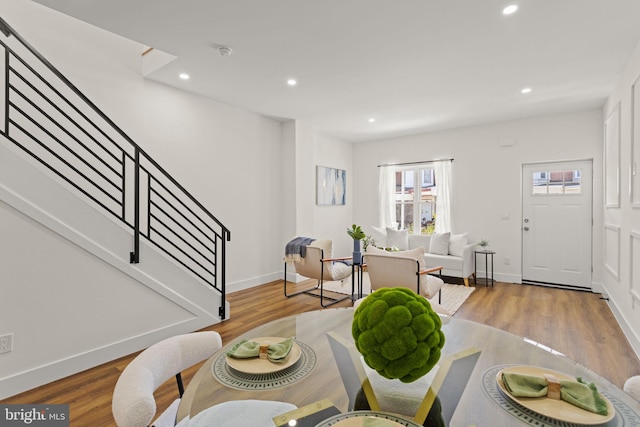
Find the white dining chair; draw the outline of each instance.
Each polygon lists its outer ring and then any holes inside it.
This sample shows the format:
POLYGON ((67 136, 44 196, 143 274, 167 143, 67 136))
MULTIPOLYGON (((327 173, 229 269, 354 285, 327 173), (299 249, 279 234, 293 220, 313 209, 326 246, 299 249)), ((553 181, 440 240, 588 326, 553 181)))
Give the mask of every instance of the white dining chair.
POLYGON ((144 427, 151 426, 156 427, 175 426, 177 410, 184 390, 181 373, 185 369, 194 365, 212 356, 216 351, 222 347, 222 341, 219 333, 212 331, 204 331, 180 335, 168 338, 153 345, 143 351, 130 362, 119 377, 113 392, 112 405, 112 411, 117 427, 144 427), (175 375, 178 386, 178 398, 161 414, 154 420, 157 411, 154 391, 160 386, 175 375))
POLYGON ((636 400, 640 402, 640 375, 636 375, 631 377, 626 380, 623 386, 623 390, 633 397, 636 400))

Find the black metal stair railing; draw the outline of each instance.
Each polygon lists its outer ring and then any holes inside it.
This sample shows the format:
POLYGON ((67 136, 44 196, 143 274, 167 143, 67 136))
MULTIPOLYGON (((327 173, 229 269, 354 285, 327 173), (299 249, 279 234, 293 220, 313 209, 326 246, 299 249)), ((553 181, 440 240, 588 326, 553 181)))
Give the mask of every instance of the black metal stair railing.
POLYGON ((140 239, 144 238, 165 254, 202 281, 221 293, 220 317, 225 319, 225 262, 226 242, 230 240, 230 231, 51 64, 0 17, 0 30, 7 38, 1 41, 0 61, 5 72, 0 78, 0 84, 4 89, 4 102, 0 104, 0 134, 27 154, 61 183, 77 191, 78 195, 95 204, 129 228, 133 237, 133 249, 129 256, 130 263, 140 263, 140 239))

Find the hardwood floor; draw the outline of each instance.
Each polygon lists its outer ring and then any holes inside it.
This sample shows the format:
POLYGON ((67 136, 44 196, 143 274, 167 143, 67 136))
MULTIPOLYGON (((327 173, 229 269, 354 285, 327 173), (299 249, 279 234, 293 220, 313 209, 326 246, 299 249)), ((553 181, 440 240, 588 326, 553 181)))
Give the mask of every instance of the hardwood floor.
MULTIPOLYGON (((640 362, 616 322, 606 302, 597 294, 497 282, 494 288, 479 287, 453 317, 471 320, 499 328, 524 337, 554 349, 601 375, 620 387, 629 376, 640 374, 640 362)), ((134 354, 0 401, 6 404, 35 403, 70 404, 71 426, 114 426, 111 410, 111 395, 119 375, 132 358, 134 354)), ((231 319, 206 329, 219 331, 225 344, 247 330, 274 319, 302 312, 320 309, 319 299, 307 296, 299 296, 287 299, 282 294, 282 282, 278 281, 227 295, 231 306, 231 319)), ((178 396, 175 381, 169 381, 156 392, 159 410, 163 410, 178 396)), ((187 383, 200 365, 186 371, 183 375, 187 383)), ((351 305, 349 301, 343 301, 333 307, 347 307, 351 305)))
POLYGON ((494 288, 479 287, 453 317, 471 320, 498 328, 532 340, 560 352, 604 377, 621 388, 627 378, 640 372, 640 362, 617 323, 606 301, 601 299, 601 294, 524 285, 501 283, 496 283, 494 288))

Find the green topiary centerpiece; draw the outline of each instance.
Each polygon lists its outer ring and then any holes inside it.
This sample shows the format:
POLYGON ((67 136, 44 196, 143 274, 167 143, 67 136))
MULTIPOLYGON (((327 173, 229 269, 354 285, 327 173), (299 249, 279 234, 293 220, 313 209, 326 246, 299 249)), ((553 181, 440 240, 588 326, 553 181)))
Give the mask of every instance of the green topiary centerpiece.
POLYGON ((396 378, 405 383, 413 382, 428 373, 435 365, 439 359, 445 340, 444 334, 441 330, 442 323, 440 317, 435 313, 426 299, 406 288, 381 288, 366 297, 355 310, 352 326, 352 334, 358 350, 363 356, 366 363, 384 377, 391 379, 396 378))

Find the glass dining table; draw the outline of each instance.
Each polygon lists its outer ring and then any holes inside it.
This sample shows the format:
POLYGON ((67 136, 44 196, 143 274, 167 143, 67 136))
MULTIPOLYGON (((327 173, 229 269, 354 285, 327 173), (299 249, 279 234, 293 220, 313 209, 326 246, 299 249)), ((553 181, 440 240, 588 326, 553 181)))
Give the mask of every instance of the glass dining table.
MULTIPOLYGON (((470 321, 444 316, 442 329, 446 338, 441 361, 448 356, 476 349, 479 355, 469 370, 453 382, 460 391, 456 398, 445 418, 446 425, 454 427, 531 425, 539 427, 552 426, 570 427, 579 425, 620 426, 640 426, 640 404, 619 388, 582 365, 543 345, 498 329, 470 321), (560 410, 535 407, 506 395, 498 378, 502 370, 520 369, 549 370, 560 376, 579 377, 589 383, 593 382, 611 406, 607 417, 589 413, 583 418, 574 419, 560 410)), ((333 308, 304 313, 273 321, 249 331, 226 345, 203 364, 188 384, 178 410, 178 421, 193 417, 213 406, 226 401, 251 399, 288 402, 300 408, 326 399, 344 414, 349 412, 349 398, 326 333, 336 334, 352 344, 351 327, 354 308, 333 308), (296 343, 295 359, 287 366, 279 366, 273 370, 260 368, 254 372, 243 368, 235 369, 228 363, 226 352, 243 339, 261 341, 293 337, 296 343)), ((447 396, 446 381, 438 393, 441 400, 447 396)))

